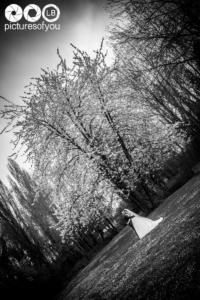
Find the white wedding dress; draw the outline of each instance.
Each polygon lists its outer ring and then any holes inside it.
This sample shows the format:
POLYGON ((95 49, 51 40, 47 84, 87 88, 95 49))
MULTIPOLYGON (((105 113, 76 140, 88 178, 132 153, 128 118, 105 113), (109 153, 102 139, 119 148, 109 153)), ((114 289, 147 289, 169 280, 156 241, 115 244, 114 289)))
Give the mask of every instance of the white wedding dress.
POLYGON ((137 214, 129 210, 125 209, 122 214, 124 215, 122 216, 128 217, 128 224, 135 229, 135 230, 137 234, 140 239, 142 238, 155 228, 163 219, 163 217, 161 217, 157 220, 155 220, 155 221, 145 217, 140 216, 137 214))

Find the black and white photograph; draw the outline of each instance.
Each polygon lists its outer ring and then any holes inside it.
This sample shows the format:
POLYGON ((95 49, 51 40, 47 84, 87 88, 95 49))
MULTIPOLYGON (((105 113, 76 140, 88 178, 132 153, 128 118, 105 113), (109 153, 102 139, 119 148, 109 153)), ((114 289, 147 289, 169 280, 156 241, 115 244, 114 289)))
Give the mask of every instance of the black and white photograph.
POLYGON ((0 300, 191 300, 200 299, 200 0, 57 0, 50 2, 46 0, 18 0, 14 2, 6 0, 0 3, 0 252, 0 300))

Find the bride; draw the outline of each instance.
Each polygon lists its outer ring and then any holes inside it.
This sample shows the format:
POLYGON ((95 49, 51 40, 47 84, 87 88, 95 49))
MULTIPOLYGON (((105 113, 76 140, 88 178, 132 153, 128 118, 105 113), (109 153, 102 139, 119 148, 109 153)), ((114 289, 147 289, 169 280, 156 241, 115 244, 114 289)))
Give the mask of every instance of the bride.
POLYGON ((127 219, 127 224, 134 228, 136 232, 140 239, 143 237, 155 228, 163 219, 163 217, 161 217, 157 220, 154 221, 148 218, 144 217, 143 217, 127 209, 125 209, 122 211, 122 215, 127 219))

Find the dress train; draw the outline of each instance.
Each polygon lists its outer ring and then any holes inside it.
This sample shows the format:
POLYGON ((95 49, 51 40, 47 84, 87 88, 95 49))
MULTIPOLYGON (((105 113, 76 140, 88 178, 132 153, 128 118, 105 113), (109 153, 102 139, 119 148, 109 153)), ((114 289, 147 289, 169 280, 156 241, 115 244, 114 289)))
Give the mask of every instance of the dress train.
POLYGON ((135 230, 137 234, 140 239, 146 235, 156 227, 163 219, 163 217, 161 217, 155 221, 145 217, 143 217, 127 209, 125 209, 122 213, 127 219, 128 217, 128 224, 135 229, 135 230))

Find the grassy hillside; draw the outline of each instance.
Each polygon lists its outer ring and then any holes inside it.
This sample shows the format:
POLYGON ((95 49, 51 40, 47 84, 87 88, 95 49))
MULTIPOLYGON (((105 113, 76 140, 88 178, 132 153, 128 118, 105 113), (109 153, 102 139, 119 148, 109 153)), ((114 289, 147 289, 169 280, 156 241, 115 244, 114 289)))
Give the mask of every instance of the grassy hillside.
POLYGON ((96 256, 92 262, 75 277, 58 298, 59 300, 82 299, 172 299, 192 299, 197 298, 200 293, 200 175, 193 178, 182 187, 164 201, 150 216, 153 220, 163 215, 164 220, 161 224, 145 237, 139 241, 134 231, 130 227, 126 227, 96 256))

